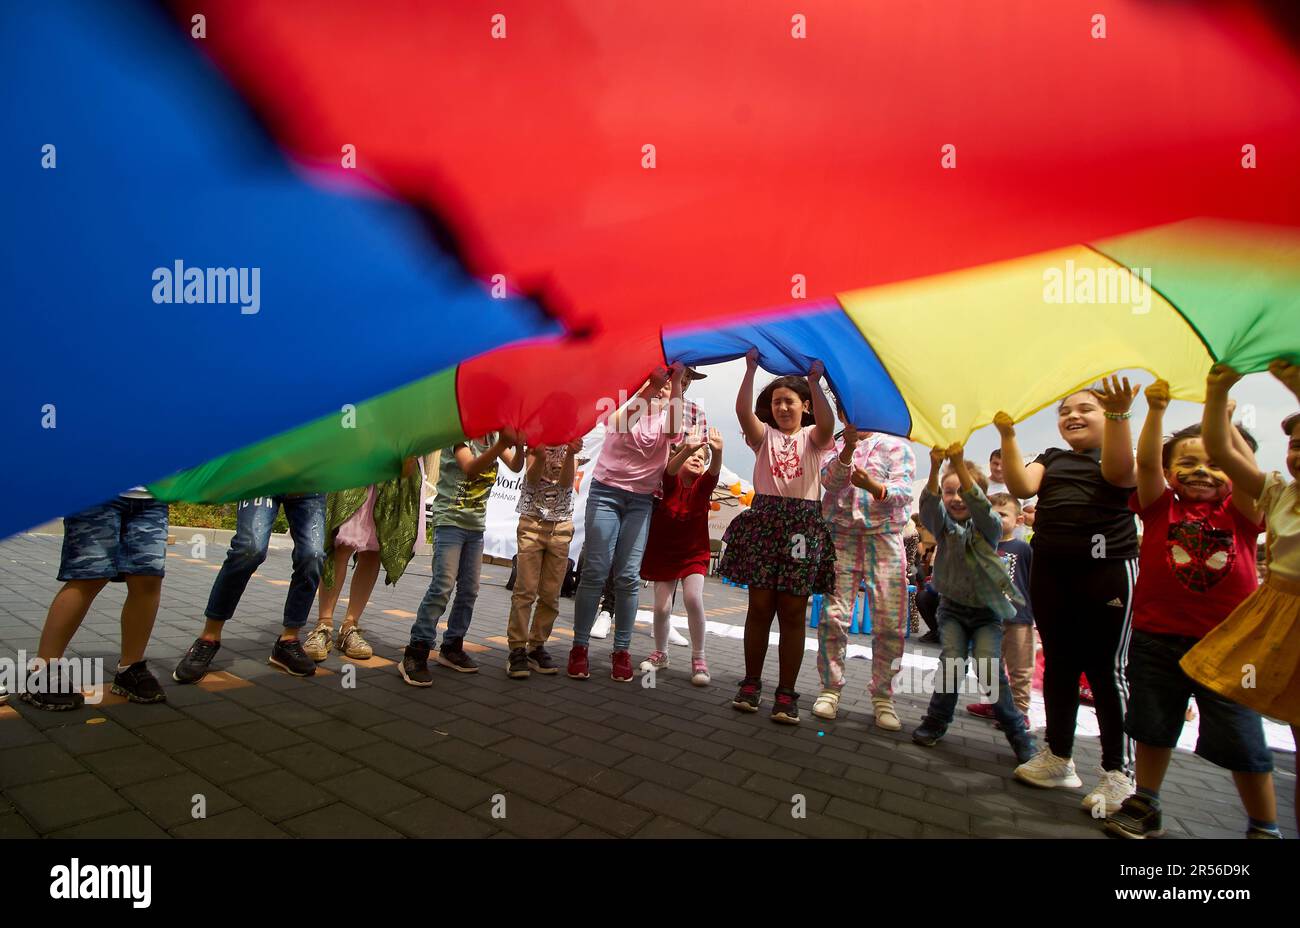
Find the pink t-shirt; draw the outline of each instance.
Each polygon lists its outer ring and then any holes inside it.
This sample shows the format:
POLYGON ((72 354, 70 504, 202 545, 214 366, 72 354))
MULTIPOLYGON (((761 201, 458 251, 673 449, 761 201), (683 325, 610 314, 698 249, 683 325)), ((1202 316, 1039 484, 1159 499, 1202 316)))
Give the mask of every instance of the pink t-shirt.
POLYGON ((670 442, 680 436, 667 433, 667 419, 670 411, 666 407, 657 413, 649 412, 640 416, 629 430, 620 432, 607 423, 604 442, 592 477, 604 484, 633 493, 651 495, 659 488, 668 459, 670 442))
POLYGON ((834 446, 833 440, 822 448, 815 447, 811 437, 814 426, 805 426, 793 435, 788 435, 764 423, 765 432, 763 442, 755 449, 756 459, 753 481, 755 491, 760 494, 815 500, 821 500, 820 466, 823 453, 834 446))

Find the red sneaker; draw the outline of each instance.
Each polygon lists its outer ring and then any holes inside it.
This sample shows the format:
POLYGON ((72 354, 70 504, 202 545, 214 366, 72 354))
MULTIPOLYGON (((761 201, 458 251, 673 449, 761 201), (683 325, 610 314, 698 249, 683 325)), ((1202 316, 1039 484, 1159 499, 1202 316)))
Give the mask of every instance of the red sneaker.
POLYGON ((612 666, 611 678, 619 682, 630 682, 635 678, 629 650, 617 650, 612 653, 612 666))
POLYGON ((588 650, 586 646, 573 645, 568 658, 567 675, 574 679, 588 679, 590 675, 589 671, 588 650))
POLYGON ((992 704, 975 703, 977 704, 968 704, 966 708, 969 713, 980 718, 987 720, 992 720, 995 718, 992 704))

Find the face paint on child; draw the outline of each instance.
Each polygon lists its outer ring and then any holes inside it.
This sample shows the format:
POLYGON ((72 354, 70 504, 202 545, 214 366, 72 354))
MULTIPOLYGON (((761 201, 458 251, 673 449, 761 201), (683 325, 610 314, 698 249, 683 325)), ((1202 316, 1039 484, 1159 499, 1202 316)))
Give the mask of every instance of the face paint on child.
POLYGON ((1210 458, 1200 437, 1192 437, 1180 441, 1172 454, 1169 468, 1165 471, 1166 479, 1172 488, 1183 498, 1194 501, 1213 501, 1222 499, 1228 495, 1232 487, 1230 479, 1210 458))

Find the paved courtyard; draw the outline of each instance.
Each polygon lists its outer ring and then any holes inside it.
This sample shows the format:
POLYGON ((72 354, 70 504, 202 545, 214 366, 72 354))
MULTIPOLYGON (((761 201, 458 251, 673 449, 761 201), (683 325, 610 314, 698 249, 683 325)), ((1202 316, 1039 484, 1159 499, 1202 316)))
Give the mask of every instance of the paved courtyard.
MULTIPOLYGON (((505 677, 508 568, 486 566, 470 639, 483 670, 468 676, 438 667, 431 689, 404 685, 394 668, 431 570, 428 557, 418 558, 397 586, 377 588, 363 623, 377 656, 351 670, 334 654, 310 680, 293 679, 266 665, 290 573, 288 550, 273 549, 227 629, 214 674, 198 686, 177 686, 169 672, 200 630, 202 610, 225 548, 211 546, 203 559, 178 544, 170 549, 162 606, 148 656, 168 695, 166 705, 137 706, 113 696, 73 713, 41 713, 13 698, 0 711, 0 836, 294 836, 847 837, 1016 836, 1102 837, 1099 826, 1078 807, 1083 791, 1037 791, 1012 780, 1013 757, 999 731, 961 711, 948 736, 934 749, 915 747, 907 737, 924 712, 923 695, 898 697, 904 731, 893 735, 873 728, 867 696, 868 661, 852 660, 840 719, 826 724, 810 715, 817 688, 814 654, 808 651, 799 680, 804 721, 796 728, 773 725, 765 715, 738 715, 729 702, 742 671, 741 642, 725 630, 743 624, 745 593, 711 579, 706 586, 712 685, 690 686, 688 649, 669 646, 675 664, 650 687, 616 683, 607 676, 611 639, 592 642, 593 678, 585 682, 535 675, 521 682, 505 677)), ((35 650, 47 606, 55 590, 61 538, 24 534, 0 543, 0 660, 35 650)), ((1175 837, 1241 837, 1245 824, 1229 775, 1187 752, 1178 751, 1164 789, 1166 825, 1175 837)), ((116 663, 122 589, 115 584, 101 594, 68 655, 116 663)), ((1278 752, 1279 819, 1287 836, 1294 837, 1295 754, 1278 752)), ((1075 752, 1081 775, 1091 787, 1098 756, 1096 738, 1082 737, 1075 752)), ((572 601, 565 599, 551 648, 562 659, 572 634, 572 601)), ((647 625, 638 625, 631 651, 638 663, 651 648, 647 625)), ((768 700, 775 683, 775 647, 764 683, 768 700)), ((907 652, 935 657, 938 649, 909 642, 907 652)))

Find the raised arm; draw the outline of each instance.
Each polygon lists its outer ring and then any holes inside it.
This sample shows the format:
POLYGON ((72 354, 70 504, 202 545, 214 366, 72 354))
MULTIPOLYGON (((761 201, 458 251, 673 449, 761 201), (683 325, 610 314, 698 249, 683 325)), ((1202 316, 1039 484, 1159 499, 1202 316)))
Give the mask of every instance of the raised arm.
POLYGON ((945 520, 946 514, 940 498, 941 489, 939 476, 946 454, 944 449, 936 447, 930 450, 931 467, 929 477, 920 499, 919 508, 922 524, 937 540, 946 530, 945 520))
POLYGON ((708 435, 708 444, 710 448, 710 464, 707 472, 715 478, 720 474, 722 463, 723 437, 719 429, 710 427, 708 435))
POLYGON ((618 431, 627 431, 648 411, 650 400, 659 394, 669 377, 669 370, 661 366, 653 371, 649 378, 635 395, 609 418, 606 427, 618 431))
POLYGON ((856 427, 847 424, 843 432, 843 449, 837 454, 827 454, 821 470, 821 481, 823 488, 836 494, 849 483, 853 465, 853 458, 859 438, 856 427))
POLYGON ((1133 445, 1129 420, 1131 416, 1131 405, 1140 388, 1136 386, 1131 386, 1127 377, 1121 379, 1114 374, 1108 382, 1103 379, 1101 389, 1095 392, 1104 413, 1103 438, 1100 465, 1103 478, 1109 483, 1118 487, 1134 487, 1137 482, 1136 467, 1132 449, 1133 445))
POLYGON ((666 433, 671 436, 676 436, 682 433, 684 427, 683 392, 683 386, 686 375, 686 369, 684 365, 674 362, 670 369, 671 390, 669 403, 666 433))
POLYGON ((501 456, 502 461, 508 469, 515 473, 519 473, 523 469, 525 462, 525 441, 522 435, 507 431, 501 434, 510 441, 510 447, 503 449, 501 456))
POLYGON ((1229 390, 1243 376, 1226 365, 1216 363, 1207 376, 1206 401, 1202 422, 1203 438, 1208 455, 1220 466, 1233 482, 1235 496, 1237 492, 1244 492, 1252 500, 1257 500, 1264 488, 1265 477, 1253 459, 1247 460, 1233 453, 1228 432, 1231 428, 1227 408, 1229 390))
POLYGON ((821 386, 820 381, 825 367, 820 360, 814 360, 808 374, 808 381, 812 398, 811 406, 815 422, 810 438, 817 449, 828 449, 833 443, 835 423, 835 414, 821 386))
POLYGON ((467 444, 459 444, 454 447, 454 453, 457 462, 467 477, 474 478, 484 473, 514 443, 514 436, 504 429, 499 435, 497 441, 480 455, 475 456, 467 444))
POLYGON ((747 443, 755 450, 762 444, 767 429, 754 413, 753 385, 758 363, 758 351, 753 347, 746 355, 747 368, 738 392, 736 403, 736 414, 747 443))
POLYGON ((1162 463, 1163 427, 1164 414, 1170 400, 1169 384, 1159 378, 1145 390, 1148 407, 1148 412, 1139 436, 1136 461, 1137 490, 1139 505, 1144 510, 1164 494, 1166 486, 1162 463))
POLYGON ((666 473, 671 476, 676 476, 688 458, 706 445, 708 440, 694 433, 684 440, 670 458, 666 467, 666 473))
POLYGON ((1028 499, 1038 494, 1045 469, 1042 465, 1035 463, 1025 465, 1015 434, 1014 420, 1006 413, 1001 411, 996 414, 993 423, 1000 435, 1003 466, 1004 481, 1009 491, 1020 499, 1028 499))
POLYGON ((565 450, 565 457, 561 471, 560 484, 569 487, 573 487, 575 476, 577 454, 581 452, 583 445, 582 439, 574 439, 567 444, 565 450))

